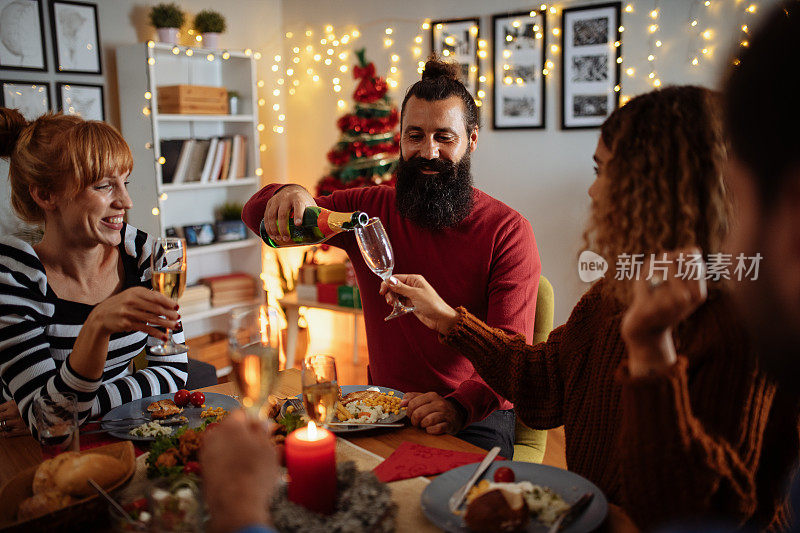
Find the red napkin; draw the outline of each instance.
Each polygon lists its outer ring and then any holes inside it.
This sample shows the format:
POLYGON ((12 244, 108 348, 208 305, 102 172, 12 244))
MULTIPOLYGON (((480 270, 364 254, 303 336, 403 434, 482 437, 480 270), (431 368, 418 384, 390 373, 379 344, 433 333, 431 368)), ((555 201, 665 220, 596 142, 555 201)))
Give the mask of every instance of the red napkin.
MULTIPOLYGON (((119 442, 121 440, 106 433, 98 433, 85 436, 83 432, 98 429, 100 429, 100 422, 90 422, 81 427, 80 442, 80 447, 81 451, 89 450, 101 446, 119 442)), ((135 457, 137 457, 145 452, 146 450, 141 449, 135 442, 134 445, 135 457)))
MULTIPOLYGON (((394 452, 373 470, 379 480, 386 483, 394 481, 416 477, 433 475, 448 471, 457 467, 482 461, 485 455, 480 454, 447 450, 430 447, 406 441, 401 444, 394 452)), ((499 456, 494 460, 505 460, 499 456)))

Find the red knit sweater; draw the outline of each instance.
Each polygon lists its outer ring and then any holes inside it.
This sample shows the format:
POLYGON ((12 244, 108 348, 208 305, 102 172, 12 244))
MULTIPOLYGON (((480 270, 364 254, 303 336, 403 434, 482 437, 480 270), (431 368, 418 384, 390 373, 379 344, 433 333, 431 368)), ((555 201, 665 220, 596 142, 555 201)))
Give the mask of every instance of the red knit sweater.
MULTIPOLYGON (((395 258, 394 273, 416 273, 424 275, 447 301, 456 306, 463 306, 491 326, 532 337, 537 291, 541 267, 532 228, 529 222, 505 204, 476 189, 472 212, 456 226, 434 231, 426 230, 399 214, 395 206, 395 189, 383 186, 342 190, 315 200, 320 207, 343 212, 360 210, 380 218, 390 238, 395 258)), ((352 232, 345 232, 330 239, 327 243, 344 249, 352 261, 361 294, 369 352, 369 376, 371 383, 394 388, 404 392, 434 392, 457 401, 466 411, 468 424, 480 420, 499 409, 510 409, 512 405, 483 382, 467 359, 455 349, 439 344, 437 334, 424 326, 411 314, 386 322, 384 318, 391 310, 379 290, 381 280, 366 266, 352 232)), ((249 200, 243 209, 243 220, 257 234, 267 202, 282 185, 274 184, 265 187, 249 200)))
POLYGON ((442 341, 464 352, 487 383, 514 403, 517 413, 526 424, 539 430, 565 425, 567 463, 569 469, 593 481, 643 528, 649 528, 668 520, 703 515, 719 515, 763 527, 779 520, 783 482, 798 454, 797 429, 798 412, 759 371, 740 328, 730 311, 730 302, 721 295, 702 306, 676 337, 680 358, 668 374, 633 379, 627 374, 624 343, 619 332, 623 308, 614 298, 604 295, 599 282, 583 296, 566 324, 554 330, 547 341, 531 347, 523 339, 486 326, 462 308, 456 326, 442 341))

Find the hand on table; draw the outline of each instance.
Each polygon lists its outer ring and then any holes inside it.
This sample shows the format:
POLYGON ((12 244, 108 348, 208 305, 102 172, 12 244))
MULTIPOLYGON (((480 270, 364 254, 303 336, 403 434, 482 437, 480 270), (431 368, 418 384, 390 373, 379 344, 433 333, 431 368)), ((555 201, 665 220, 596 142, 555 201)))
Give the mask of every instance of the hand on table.
POLYGON ((113 333, 131 331, 140 331, 160 340, 167 341, 168 337, 165 332, 158 330, 157 326, 173 329, 177 327, 180 317, 177 311, 179 307, 174 301, 155 291, 142 287, 133 287, 108 298, 97 305, 88 316, 86 323, 96 326, 102 334, 109 335, 113 333))
POLYGON ((267 203, 264 214, 264 223, 266 231, 272 240, 276 242, 287 242, 291 241, 288 228, 289 212, 293 213, 295 225, 301 225, 305 207, 317 205, 312 195, 304 187, 297 185, 289 185, 280 189, 267 203))
POLYGON ((454 434, 461 430, 465 422, 460 412, 453 403, 434 392, 421 393, 417 392, 410 392, 405 394, 400 405, 407 408, 406 414, 413 425, 425 430, 427 433, 436 435, 445 433, 454 434))
POLYGON ((13 400, 0 404, 0 438, 7 438, 26 435, 31 435, 30 431, 25 423, 22 419, 16 403, 13 400))
POLYGON ((457 312, 443 300, 422 275, 396 274, 391 277, 388 283, 383 281, 380 288, 380 294, 385 295, 387 302, 391 305, 396 294, 401 296, 408 300, 415 309, 413 312, 424 325, 442 334, 446 334, 454 325, 458 316, 457 312))
MULTIPOLYGON (((665 370, 676 362, 676 354, 672 334, 673 328, 689 316, 705 301, 707 294, 704 263, 701 264, 699 279, 683 278, 677 275, 679 256, 700 255, 700 250, 695 248, 677 250, 667 253, 668 271, 665 279, 658 284, 644 278, 633 282, 633 299, 622 320, 621 327, 621 335, 627 346, 629 371, 631 376, 638 377, 665 370)), ((646 262, 642 272, 649 272, 649 266, 646 262)))
POLYGON ((243 410, 232 413, 216 426, 205 431, 199 457, 203 473, 205 498, 211 515, 208 530, 216 532, 231 532, 252 525, 266 525, 270 524, 269 507, 279 472, 274 447, 264 423, 248 419, 243 410))

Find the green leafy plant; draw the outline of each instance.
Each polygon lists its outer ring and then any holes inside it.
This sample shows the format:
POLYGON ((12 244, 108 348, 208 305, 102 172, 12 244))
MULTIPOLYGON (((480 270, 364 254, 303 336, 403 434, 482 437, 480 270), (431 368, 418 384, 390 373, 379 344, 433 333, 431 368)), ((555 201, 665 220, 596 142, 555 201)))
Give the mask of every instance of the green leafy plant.
POLYGON ((241 220, 243 205, 237 202, 227 202, 220 205, 217 209, 219 219, 225 221, 237 221, 241 220))
POLYGON ((176 3, 161 3, 152 8, 149 15, 151 24, 156 28, 178 28, 182 27, 185 21, 185 14, 176 3))
POLYGON ((224 17, 218 12, 211 10, 202 10, 195 16, 194 23, 195 30, 201 33, 223 33, 226 28, 226 22, 224 17))
POLYGON ((237 98, 241 95, 238 92, 233 90, 229 90, 227 93, 228 98, 237 98))

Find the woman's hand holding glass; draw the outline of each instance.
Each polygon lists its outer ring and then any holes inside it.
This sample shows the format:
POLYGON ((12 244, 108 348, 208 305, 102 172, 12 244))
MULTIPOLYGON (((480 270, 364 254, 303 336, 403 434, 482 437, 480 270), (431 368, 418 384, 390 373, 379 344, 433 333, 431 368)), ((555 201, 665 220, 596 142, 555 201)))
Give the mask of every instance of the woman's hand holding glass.
POLYGON ((155 338, 165 341, 169 338, 165 332, 158 329, 160 327, 171 329, 177 327, 180 317, 177 311, 179 306, 172 300, 154 291, 141 287, 133 287, 108 298, 94 307, 85 324, 96 327, 101 335, 109 335, 113 333, 131 331, 140 331, 155 338))
POLYGON ((444 335, 450 331, 457 321, 458 312, 444 301, 422 275, 396 274, 381 283, 380 294, 385 295, 387 303, 391 303, 397 299, 397 295, 401 296, 410 302, 413 307, 413 312, 424 325, 444 335))

